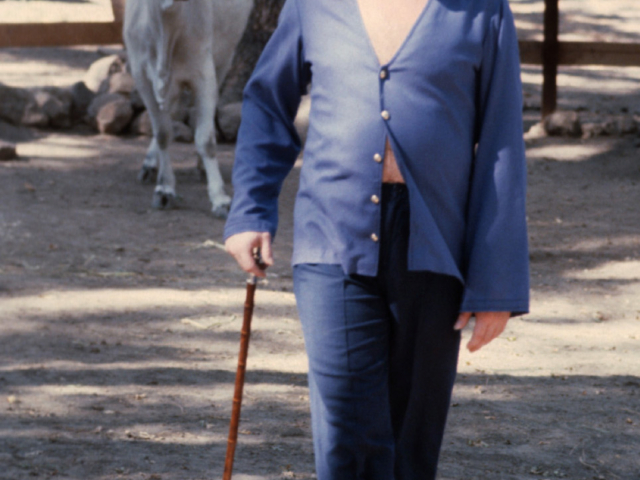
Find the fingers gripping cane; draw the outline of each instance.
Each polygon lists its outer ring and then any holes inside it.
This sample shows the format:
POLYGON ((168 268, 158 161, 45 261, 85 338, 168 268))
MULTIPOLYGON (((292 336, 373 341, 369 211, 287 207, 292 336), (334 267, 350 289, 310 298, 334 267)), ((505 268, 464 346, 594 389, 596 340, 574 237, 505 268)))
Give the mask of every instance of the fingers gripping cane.
MULTIPOLYGON (((247 280, 246 297, 244 307, 243 323, 241 332, 240 347, 236 376, 234 394, 227 449, 223 476, 223 480, 231 480, 233 467, 235 450, 236 448, 245 375, 249 344, 251 327, 251 322, 254 305, 254 296, 257 284, 257 279, 255 275, 251 275, 247 280)), ((259 251, 254 256, 257 265, 263 270, 267 267, 261 260, 259 251)))

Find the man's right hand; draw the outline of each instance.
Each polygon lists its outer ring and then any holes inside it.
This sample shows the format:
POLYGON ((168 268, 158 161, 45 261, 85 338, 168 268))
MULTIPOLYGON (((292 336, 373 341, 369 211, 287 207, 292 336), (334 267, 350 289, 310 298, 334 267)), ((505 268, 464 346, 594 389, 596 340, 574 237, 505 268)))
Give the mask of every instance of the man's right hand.
POLYGON ((227 252, 234 257, 240 267, 245 271, 258 277, 266 277, 265 271, 258 267, 253 254, 259 249, 262 261, 267 267, 273 265, 273 259, 271 245, 271 237, 269 232, 243 232, 231 236, 226 240, 225 245, 227 252))

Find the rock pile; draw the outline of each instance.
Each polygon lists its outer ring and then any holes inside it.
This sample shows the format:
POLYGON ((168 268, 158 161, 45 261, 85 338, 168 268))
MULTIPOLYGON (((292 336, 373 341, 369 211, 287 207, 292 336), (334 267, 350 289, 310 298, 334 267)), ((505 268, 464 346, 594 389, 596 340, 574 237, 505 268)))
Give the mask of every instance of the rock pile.
MULTIPOLYGON (((86 73, 83 80, 67 88, 50 87, 34 89, 15 88, 0 84, 0 120, 16 125, 42 128, 65 129, 80 124, 87 124, 102 134, 134 134, 152 136, 151 123, 143 102, 136 89, 133 77, 127 71, 125 54, 104 57, 93 63, 86 73)), ((193 143, 194 134, 191 122, 192 102, 190 92, 186 91, 182 94, 179 104, 172 112, 175 141, 193 143)), ((219 120, 220 124, 225 126, 224 138, 234 139, 239 125, 239 111, 236 107, 222 110, 222 116, 219 120)))
POLYGON ((573 137, 586 139, 603 136, 615 136, 640 135, 640 115, 631 115, 625 112, 619 115, 601 114, 587 114, 581 115, 577 112, 571 111, 558 111, 548 116, 541 122, 533 126, 525 135, 526 140, 550 136, 556 136, 573 137))

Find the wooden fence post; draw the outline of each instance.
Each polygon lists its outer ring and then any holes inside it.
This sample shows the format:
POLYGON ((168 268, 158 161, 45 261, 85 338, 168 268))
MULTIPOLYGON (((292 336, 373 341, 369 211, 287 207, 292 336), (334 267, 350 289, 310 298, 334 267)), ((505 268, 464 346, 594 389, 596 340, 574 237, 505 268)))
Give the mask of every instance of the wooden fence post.
POLYGON ((114 17, 114 22, 122 24, 124 17, 125 0, 111 0, 114 17))
POLYGON ((545 0, 544 25, 543 58, 543 78, 542 101, 542 118, 546 117, 555 111, 557 104, 557 77, 559 58, 559 44, 558 40, 559 28, 559 0, 545 0))

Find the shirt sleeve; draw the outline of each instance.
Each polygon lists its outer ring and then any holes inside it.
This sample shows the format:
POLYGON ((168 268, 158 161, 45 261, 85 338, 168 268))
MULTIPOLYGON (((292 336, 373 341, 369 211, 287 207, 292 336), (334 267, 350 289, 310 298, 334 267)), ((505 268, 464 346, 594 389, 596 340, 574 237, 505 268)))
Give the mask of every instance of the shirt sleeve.
POLYGON ((529 280, 528 247, 525 206, 526 196, 526 166, 522 120, 522 92, 517 38, 513 17, 506 0, 502 0, 499 14, 494 16, 483 47, 484 54, 479 73, 477 137, 477 147, 471 179, 465 248, 466 272, 464 296, 461 311, 510 311, 513 315, 529 312, 529 280))
POLYGON ((266 46, 244 91, 241 123, 238 135, 232 179, 234 194, 230 211, 225 227, 224 237, 247 231, 269 232, 273 238, 276 232, 278 220, 278 197, 284 179, 293 166, 302 145, 293 124, 301 98, 310 80, 310 70, 304 61, 304 55, 300 19, 296 0, 287 0, 280 14, 278 25, 266 46))

